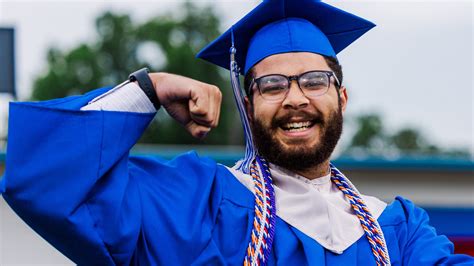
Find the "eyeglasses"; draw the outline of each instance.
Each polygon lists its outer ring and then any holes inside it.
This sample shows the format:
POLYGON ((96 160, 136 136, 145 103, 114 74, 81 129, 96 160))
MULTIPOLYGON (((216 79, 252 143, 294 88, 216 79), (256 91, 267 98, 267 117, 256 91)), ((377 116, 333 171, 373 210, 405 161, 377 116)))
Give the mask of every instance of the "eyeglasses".
POLYGON ((287 95, 290 89, 291 83, 292 80, 296 80, 299 87, 306 97, 313 98, 323 95, 328 92, 331 82, 331 77, 333 77, 337 86, 340 87, 339 81, 335 75, 334 72, 330 71, 315 70, 306 72, 299 75, 287 76, 279 74, 271 74, 253 79, 250 88, 252 88, 254 83, 255 83, 260 94, 264 100, 271 101, 282 101, 287 95))

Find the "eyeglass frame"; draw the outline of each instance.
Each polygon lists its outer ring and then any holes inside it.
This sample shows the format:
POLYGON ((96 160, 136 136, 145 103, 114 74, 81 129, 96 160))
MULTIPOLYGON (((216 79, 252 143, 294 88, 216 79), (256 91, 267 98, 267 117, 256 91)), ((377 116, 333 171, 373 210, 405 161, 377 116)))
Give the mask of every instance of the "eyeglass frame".
POLYGON ((322 95, 326 94, 330 87, 331 83, 331 77, 334 77, 335 85, 337 88, 341 88, 341 84, 335 73, 333 71, 323 70, 311 70, 305 72, 298 75, 294 75, 288 76, 281 74, 269 74, 256 78, 252 78, 252 80, 249 86, 249 91, 251 90, 255 83, 256 85, 259 93, 265 101, 277 102, 280 101, 284 100, 287 96, 290 90, 292 81, 295 80, 297 83, 298 87, 301 91, 305 97, 308 97, 304 92, 300 85, 299 80, 302 76, 312 72, 316 72, 323 73, 327 75, 329 81, 327 90, 323 93, 315 97, 323 96, 322 95), (285 96, 280 100, 269 100, 265 98, 262 94, 258 81, 259 80, 265 77, 271 76, 275 76, 274 75, 280 76, 286 78, 288 82, 288 87, 287 87, 285 96))

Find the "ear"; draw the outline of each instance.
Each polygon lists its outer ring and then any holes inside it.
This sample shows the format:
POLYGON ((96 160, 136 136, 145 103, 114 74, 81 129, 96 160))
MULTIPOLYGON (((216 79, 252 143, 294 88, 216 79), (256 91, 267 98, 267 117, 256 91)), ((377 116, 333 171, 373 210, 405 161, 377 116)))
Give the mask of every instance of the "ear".
POLYGON ((347 91, 345 86, 341 86, 339 89, 340 98, 341 104, 342 113, 344 114, 347 104, 348 98, 347 91))
POLYGON ((248 97, 249 96, 245 96, 244 99, 245 106, 248 119, 249 119, 249 122, 253 123, 253 106, 248 97))

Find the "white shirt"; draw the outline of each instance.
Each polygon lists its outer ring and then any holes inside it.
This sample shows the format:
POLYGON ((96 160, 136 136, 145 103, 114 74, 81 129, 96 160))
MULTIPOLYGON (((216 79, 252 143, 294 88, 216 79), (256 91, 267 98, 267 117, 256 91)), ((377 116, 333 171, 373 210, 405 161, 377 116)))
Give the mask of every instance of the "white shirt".
POLYGON ((156 109, 141 88, 137 84, 133 82, 126 81, 121 84, 101 95, 100 95, 89 102, 89 104, 80 109, 85 111, 90 110, 95 110, 118 111, 134 112, 143 113, 153 113, 157 111, 156 109))
MULTIPOLYGON (((357 217, 353 214, 353 210, 344 195, 331 181, 330 174, 311 180, 280 167, 270 164, 270 170, 274 184, 277 212, 278 217, 316 241, 327 249, 337 254, 341 253, 365 234, 357 217)), ((122 111, 148 113, 156 112, 155 108, 148 98, 136 83, 125 82, 108 92, 93 99, 88 105, 84 106, 81 110, 97 110, 122 111)), ((364 201, 375 219, 381 215, 387 204, 374 197, 362 195, 364 201)), ((245 187, 254 193, 254 186, 252 177, 233 168, 226 167, 245 187)))

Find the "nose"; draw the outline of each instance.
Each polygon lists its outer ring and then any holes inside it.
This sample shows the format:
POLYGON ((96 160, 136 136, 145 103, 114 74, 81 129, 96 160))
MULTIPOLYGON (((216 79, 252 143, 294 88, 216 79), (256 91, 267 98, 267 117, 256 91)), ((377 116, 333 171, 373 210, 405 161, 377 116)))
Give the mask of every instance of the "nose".
POLYGON ((286 97, 282 103, 283 107, 288 108, 296 109, 303 108, 309 105, 309 100, 304 94, 302 90, 300 89, 296 80, 292 80, 290 86, 288 93, 286 97))

